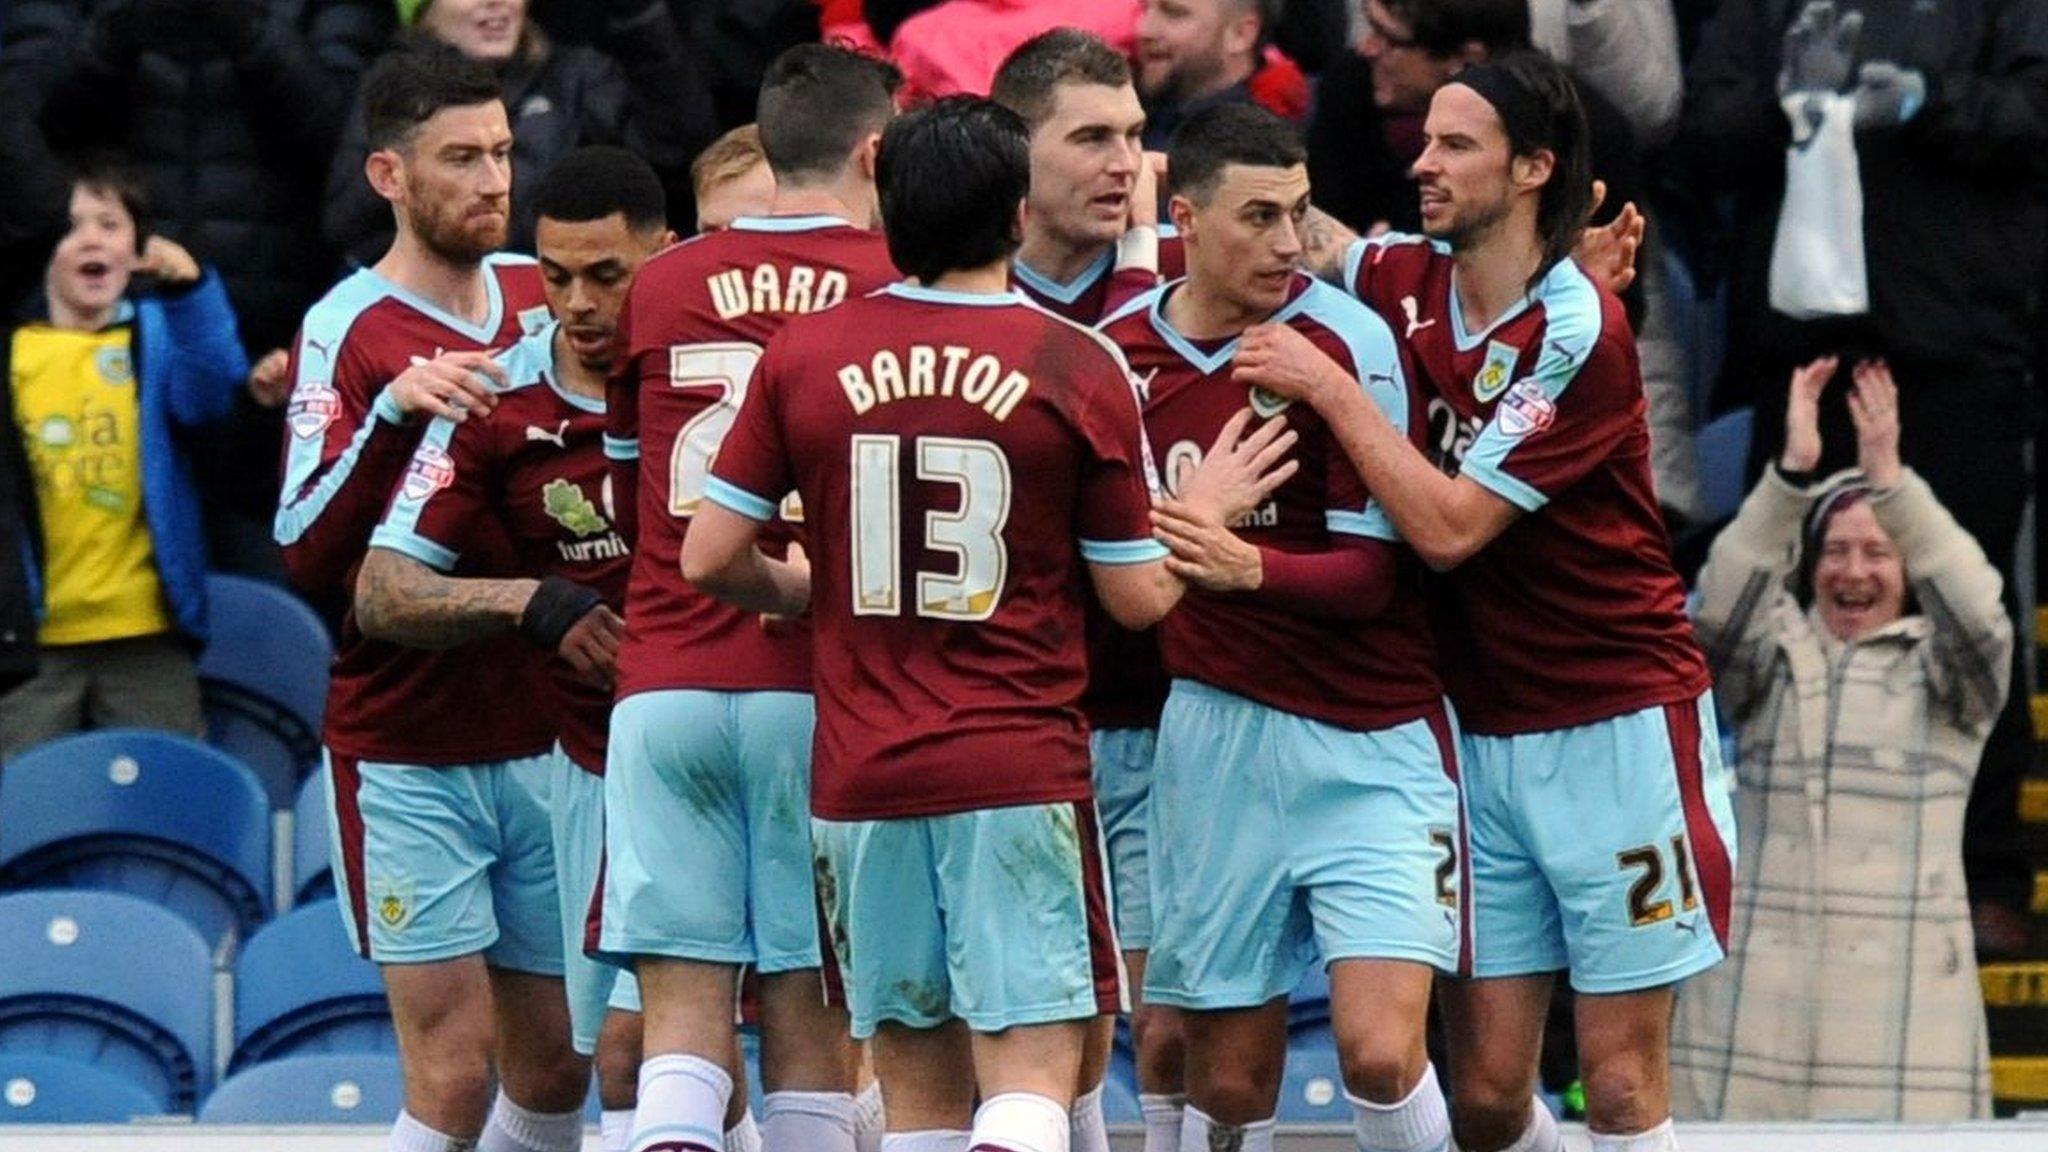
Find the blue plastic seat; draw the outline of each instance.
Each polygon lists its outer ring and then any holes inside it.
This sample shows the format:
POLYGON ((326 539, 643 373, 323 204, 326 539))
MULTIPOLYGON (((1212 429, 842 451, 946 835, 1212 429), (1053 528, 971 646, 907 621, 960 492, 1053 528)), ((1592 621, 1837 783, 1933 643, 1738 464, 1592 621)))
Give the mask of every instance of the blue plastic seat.
POLYGON ((1288 1003, 1288 1021, 1290 1030, 1313 1024, 1326 1022, 1331 1019, 1330 994, 1330 983, 1326 966, 1319 960, 1309 967, 1296 987, 1290 993, 1288 1003))
POLYGON ((0 895, 0 1053, 46 1055, 83 1062, 144 1089, 158 1112, 191 1112, 213 1079, 213 967, 208 945, 186 920, 139 898, 118 893, 78 890, 45 890, 0 895))
POLYGON ((205 1124, 389 1124, 403 1104, 403 1078, 399 1058, 393 1053, 361 1052, 297 1055, 253 1066, 229 1077, 204 1103, 197 1119, 205 1124))
POLYGON ((1718 524, 1732 518, 1747 494, 1747 464, 1753 432, 1754 414, 1753 409, 1739 409, 1722 415, 1700 429, 1695 438, 1703 506, 1702 521, 1707 524, 1718 524))
POLYGON ((1285 1068, 1276 1117, 1281 1123, 1353 1123, 1354 1116, 1346 1096, 1337 1054, 1328 1032, 1318 1028, 1290 1035, 1285 1068))
POLYGON ((1142 1110, 1135 1087, 1121 1079, 1113 1070, 1103 1084, 1102 1106, 1105 1122, 1112 1125, 1138 1125, 1144 1122, 1142 1110))
POLYGON ((333 651, 331 637, 318 615, 291 593, 268 582, 218 573, 207 578, 210 636, 198 663, 210 743, 251 764, 276 809, 291 806, 301 778, 319 763, 321 727, 333 651))
POLYGON ((163 1107, 149 1089, 99 1065, 65 1057, 36 1053, 0 1051, 0 1124, 126 1123, 135 1117, 161 1113, 163 1107))
POLYGON ((271 912, 271 818, 267 801, 247 768, 216 750, 178 735, 132 729, 111 729, 62 738, 17 756, 0 775, 0 888, 76 887, 128 892, 186 917, 216 944, 235 932, 244 937, 271 912))
POLYGON ((384 989, 376 965, 354 953, 336 901, 322 900, 298 908, 262 928, 244 947, 236 963, 234 1045, 229 1071, 290 1056, 312 1053, 395 1053, 396 1041, 384 989))
POLYGON ((305 780, 294 806, 292 861, 292 876, 296 903, 306 903, 335 895, 336 890, 332 873, 330 840, 332 824, 331 802, 328 793, 327 770, 323 765, 305 780))

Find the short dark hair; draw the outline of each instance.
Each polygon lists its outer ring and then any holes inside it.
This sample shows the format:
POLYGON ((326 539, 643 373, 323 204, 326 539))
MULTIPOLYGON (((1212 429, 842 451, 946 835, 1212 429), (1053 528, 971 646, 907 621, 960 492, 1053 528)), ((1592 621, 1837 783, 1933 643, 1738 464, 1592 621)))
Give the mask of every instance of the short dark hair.
POLYGON ((364 82, 363 117, 371 149, 378 150, 403 146, 419 127, 441 110, 452 107, 468 107, 503 100, 499 80, 487 65, 469 59, 454 48, 435 41, 416 39, 378 59, 364 82))
POLYGON ((1290 168, 1306 163, 1306 150, 1293 126, 1279 116, 1256 105, 1234 102, 1203 108, 1181 124, 1172 137, 1167 157, 1174 192, 1198 204, 1206 203, 1215 190, 1226 166, 1233 164, 1261 167, 1290 168))
POLYGON ((1513 101, 1519 105, 1533 99, 1536 115, 1501 115, 1511 156, 1529 156, 1539 151, 1550 151, 1554 161, 1552 174, 1540 193, 1537 226, 1544 250, 1544 263, 1539 276, 1569 256, 1592 211, 1592 183, 1589 132, 1584 109, 1568 71, 1545 54, 1533 49, 1512 52, 1469 70, 1495 72, 1528 94, 1513 101))
POLYGON ((771 63, 762 81, 756 116, 763 152, 778 181, 800 183, 807 177, 829 177, 839 172, 854 149, 870 134, 884 129, 895 113, 894 97, 903 75, 890 63, 846 48, 821 44, 802 44, 785 51, 771 63))
POLYGON ((657 175, 645 159, 630 151, 616 146, 587 146, 570 152, 550 168, 539 183, 534 199, 536 216, 569 223, 601 220, 622 213, 629 227, 638 232, 664 227, 667 222, 666 194, 657 175))
POLYGON ((1070 84, 1090 84, 1116 88, 1132 84, 1132 75, 1127 58, 1093 34, 1065 26, 1039 34, 1021 44, 1006 57, 994 75, 990 98, 1023 118, 1033 130, 1051 115, 1059 86, 1070 84))
POLYGON ((1478 42, 1490 57, 1532 46, 1531 20, 1528 0, 1382 0, 1389 12, 1410 26, 1410 34, 1418 47, 1433 57, 1446 58, 1460 54, 1467 43, 1478 42))
POLYGON ((927 283, 945 272, 984 267, 1013 255, 1021 242, 1018 212, 1030 188, 1029 133, 1022 119, 1009 109, 983 98, 955 95, 898 118, 884 133, 878 161, 878 190, 889 252, 898 269, 927 283))
POLYGON ((138 175, 118 157, 107 153, 95 152, 79 157, 71 166, 71 186, 115 198, 131 218, 135 229, 135 248, 138 255, 142 253, 152 232, 154 221, 152 200, 147 188, 138 175))

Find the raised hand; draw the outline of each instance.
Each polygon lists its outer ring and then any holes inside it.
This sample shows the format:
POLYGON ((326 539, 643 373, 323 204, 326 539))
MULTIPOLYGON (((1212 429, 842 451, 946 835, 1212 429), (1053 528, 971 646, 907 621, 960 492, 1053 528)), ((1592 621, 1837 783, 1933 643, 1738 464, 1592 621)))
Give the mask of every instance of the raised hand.
MULTIPOLYGON (((1573 249, 1572 258, 1582 271, 1610 292, 1618 294, 1626 290, 1636 278, 1636 258, 1645 237, 1646 220, 1631 201, 1623 206, 1614 219, 1605 225, 1583 229, 1573 249)), ((1594 180, 1594 197, 1589 212, 1596 212, 1605 199, 1607 188, 1604 181, 1594 180)))
MULTIPOLYGON (((1349 379, 1347 373, 1299 332, 1283 324, 1266 323, 1251 327, 1242 334, 1233 362, 1233 379, 1261 388, 1283 399, 1315 401, 1320 390, 1349 379)), ((1356 387, 1358 382, 1351 380, 1349 386, 1356 387)))
POLYGON ((623 620, 607 606, 600 604, 587 612, 563 634, 557 651, 580 678, 598 687, 608 688, 612 686, 618 650, 624 634, 623 620))
POLYGON ((1858 463, 1867 480, 1876 488, 1889 489, 1899 482, 1902 472, 1899 445, 1900 432, 1896 385, 1887 365, 1882 359, 1860 361, 1852 370, 1853 389, 1848 398, 1848 407, 1858 436, 1858 463))
POLYGON ((1823 451, 1818 409, 1820 396, 1838 368, 1839 356, 1823 356, 1794 370, 1789 391, 1785 424, 1785 444, 1779 460, 1780 470, 1788 473, 1808 473, 1819 464, 1823 451))
POLYGON ((498 399, 493 387, 504 388, 508 383, 502 366, 487 353, 476 351, 458 351, 415 362, 385 389, 401 411, 408 416, 422 413, 461 422, 473 412, 487 413, 495 408, 498 399))
POLYGON ((1197 467, 1175 484, 1173 502, 1182 515, 1221 527, 1256 509, 1299 468, 1298 462, 1285 458, 1299 438, 1283 418, 1268 419, 1248 436, 1244 433, 1254 416, 1248 407, 1230 418, 1197 467))

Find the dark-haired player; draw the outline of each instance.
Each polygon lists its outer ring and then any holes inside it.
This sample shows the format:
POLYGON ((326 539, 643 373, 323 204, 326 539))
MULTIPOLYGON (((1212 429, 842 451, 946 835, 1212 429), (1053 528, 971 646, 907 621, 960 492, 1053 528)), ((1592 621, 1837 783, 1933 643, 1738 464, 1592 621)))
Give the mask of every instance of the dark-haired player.
POLYGON ((584 957, 585 929, 602 855, 605 746, 611 708, 611 684, 630 555, 611 523, 614 498, 602 447, 605 379, 613 364, 617 316, 640 263, 669 241, 661 182, 644 160, 619 148, 597 147, 572 152, 543 177, 537 192, 537 246, 554 323, 519 342, 499 357, 508 381, 488 419, 434 422, 424 437, 364 561, 356 592, 357 615, 366 633, 401 644, 448 648, 517 629, 544 651, 562 656, 548 666, 558 733, 549 799, 568 1005, 574 1047, 584 1057, 596 1051, 602 1022, 607 1042, 601 1079, 607 1143, 623 1147, 637 1078, 638 1022, 628 1011, 606 1021, 607 999, 636 1012, 639 998, 629 975, 614 998, 615 968, 584 957), (480 537, 501 532, 510 537, 517 557, 508 579, 451 574, 480 537))
MULTIPOLYGON (((762 1139, 769 1146, 850 1152, 863 1113, 852 1092, 859 1060, 842 1011, 825 1003, 807 814, 813 716, 809 630, 802 622, 772 622, 715 600, 684 581, 677 556, 701 508, 710 467, 738 413, 763 345, 792 317, 827 309, 896 278, 875 222, 874 155, 899 79, 890 66, 842 49, 810 44, 789 50, 768 69, 759 100, 757 128, 777 188, 769 216, 744 217, 659 255, 643 269, 627 304, 624 357, 613 376, 608 424, 622 508, 637 499, 636 559, 630 583, 607 780, 608 847, 600 944, 606 956, 634 964, 645 996, 645 1049, 636 1148, 683 1128, 718 1127, 704 1101, 737 1114, 733 1005, 741 966, 756 970, 763 1056, 762 1139)), ((771 534, 777 555, 792 536, 785 524, 771 534)))
POLYGON ((1237 360, 1240 378, 1310 402, 1328 421, 1405 538, 1442 575, 1438 632, 1444 677, 1464 724, 1474 918, 1473 978, 1444 988, 1459 1147, 1482 1151, 1559 1148, 1554 1122, 1530 1096, 1554 972, 1570 968, 1593 1146, 1601 1152, 1660 1152, 1677 1147, 1669 1122, 1668 1035, 1674 984, 1721 959, 1733 864, 1732 818, 1704 662, 1691 633, 1651 484, 1640 365, 1621 305, 1568 258, 1592 197, 1583 114, 1567 76, 1545 57, 1529 52, 1470 67, 1434 95, 1416 168, 1426 234, 1354 243, 1344 272, 1348 287, 1394 324, 1428 388, 1427 454, 1355 394, 1355 381, 1292 333, 1271 325, 1247 334, 1237 360))
POLYGON ((1182 1010, 1187 1040, 1187 1103, 1181 1147, 1269 1149, 1286 1045, 1287 996, 1311 961, 1328 964, 1337 1048, 1355 1116, 1357 1147, 1374 1152, 1440 1148, 1450 1135, 1442 1094, 1428 1063, 1423 1037, 1434 969, 1457 970, 1461 933, 1458 863, 1463 838, 1454 723, 1442 698, 1417 565, 1314 410, 1248 389, 1230 373, 1242 334, 1257 323, 1282 324, 1343 367, 1355 392, 1398 427, 1409 420, 1407 377, 1391 331, 1368 307, 1297 270, 1309 191, 1305 153, 1293 130, 1276 116, 1246 103, 1199 110, 1174 135, 1172 213, 1187 247, 1189 277, 1142 297, 1102 325, 1146 384, 1144 422, 1170 488, 1246 400, 1299 432, 1298 472, 1232 529, 1163 509, 1161 522, 1179 558, 1202 565, 1201 586, 1160 629, 1173 688, 1160 723, 1152 815, 1155 921, 1146 997, 1182 1010))
MULTIPOLYGON (((888 1150, 1065 1150, 1088 1021, 1119 1006, 1121 987, 1078 701, 1085 677, 1080 610, 1084 571, 1109 612, 1128 626, 1156 622, 1182 594, 1148 528, 1147 461, 1128 372, 1112 345, 1025 302, 1007 283, 1030 173, 1025 127, 1015 115, 989 102, 961 97, 902 117, 883 136, 877 171, 890 256, 912 279, 791 324, 768 345, 741 415, 724 442, 683 552, 684 573, 702 588, 747 610, 814 618, 818 717, 812 796, 819 888, 844 972, 854 1035, 871 1038, 888 1103, 888 1150), (782 495, 794 487, 805 506, 809 563, 772 558, 756 546, 782 495)), ((1217 452, 1226 465, 1244 466, 1246 453, 1217 452)), ((1201 488, 1210 506, 1225 500, 1214 484, 1201 488)))
MULTIPOLYGON (((552 727, 545 709, 481 706, 535 693, 542 675, 539 655, 512 634, 443 652, 367 638, 351 616, 344 620, 323 730, 337 831, 334 862, 344 915, 358 948, 381 965, 406 1071, 406 1102, 391 1139, 399 1152, 439 1152, 466 1146, 488 1132, 570 1114, 584 1098, 589 1073, 571 1050, 561 985, 562 955, 546 804, 552 727)), ((483 418, 494 406, 505 374, 485 350, 508 346, 547 314, 532 260, 494 254, 506 236, 512 139, 496 76, 448 49, 393 53, 366 79, 365 114, 374 149, 365 162, 366 179, 393 206, 398 233, 384 258, 341 282, 309 311, 293 348, 283 485, 274 531, 295 585, 331 600, 351 588, 368 540, 430 417, 483 418)), ((463 558, 463 574, 503 570, 512 554, 503 538, 484 542, 463 558)))

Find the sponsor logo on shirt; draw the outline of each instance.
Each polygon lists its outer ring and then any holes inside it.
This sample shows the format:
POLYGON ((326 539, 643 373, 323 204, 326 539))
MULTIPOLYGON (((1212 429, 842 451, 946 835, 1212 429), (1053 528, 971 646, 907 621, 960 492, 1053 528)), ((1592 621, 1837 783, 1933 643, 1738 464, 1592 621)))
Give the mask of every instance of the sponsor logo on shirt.
POLYGON ((1423 319, 1419 318, 1419 303, 1415 296, 1409 295, 1402 298, 1401 305, 1407 324, 1403 339, 1411 339, 1419 332, 1437 324, 1436 318, 1423 319))
POLYGON ((98 350, 95 357, 95 364, 99 373, 107 383, 117 386, 125 386, 133 383, 132 361, 128 349, 124 347, 105 347, 98 350))
POLYGON ((1293 401, 1259 386, 1252 386, 1249 390, 1248 402, 1255 414, 1263 419, 1270 418, 1279 414, 1292 405, 1293 401))
POLYGON ((298 386, 292 394, 287 410, 287 423, 294 435, 301 439, 312 439, 321 435, 338 417, 341 411, 341 398, 327 381, 308 381, 298 386))
POLYGON ((455 468, 452 461, 439 445, 431 443, 421 443, 402 481, 402 493, 409 501, 423 501, 451 484, 455 476, 455 468))
POLYGON ((1472 380, 1474 398, 1481 403, 1489 402, 1500 396, 1507 388, 1520 355, 1520 348, 1497 341, 1489 341, 1485 360, 1472 380))
POLYGON ((545 512, 565 529, 579 536, 591 536, 605 531, 610 525, 579 486, 566 479, 558 478, 549 482, 542 490, 545 512))
POLYGON ((1512 387, 1496 412, 1503 432, 1519 438, 1537 434, 1549 428, 1556 418, 1556 405, 1534 380, 1525 380, 1512 387))

